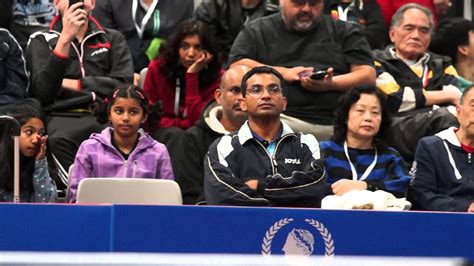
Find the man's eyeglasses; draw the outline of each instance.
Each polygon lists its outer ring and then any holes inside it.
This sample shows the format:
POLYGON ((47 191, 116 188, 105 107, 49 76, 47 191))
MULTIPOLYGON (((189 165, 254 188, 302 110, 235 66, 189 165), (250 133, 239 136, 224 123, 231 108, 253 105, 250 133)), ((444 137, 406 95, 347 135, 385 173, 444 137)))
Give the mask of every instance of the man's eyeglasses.
POLYGON ((278 95, 282 93, 282 88, 278 85, 272 85, 265 88, 261 86, 252 86, 248 88, 246 92, 252 96, 255 97, 260 97, 262 96, 265 89, 267 90, 268 94, 273 95, 278 95))
POLYGON ((309 6, 315 6, 323 1, 319 0, 291 0, 292 3, 297 6, 304 6, 307 2, 309 6))

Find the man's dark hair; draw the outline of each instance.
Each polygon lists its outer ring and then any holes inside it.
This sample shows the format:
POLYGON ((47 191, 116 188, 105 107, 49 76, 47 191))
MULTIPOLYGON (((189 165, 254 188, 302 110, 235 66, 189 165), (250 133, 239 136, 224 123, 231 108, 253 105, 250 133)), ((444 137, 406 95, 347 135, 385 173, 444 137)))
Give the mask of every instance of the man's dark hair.
POLYGON ((334 132, 331 138, 331 140, 342 145, 346 139, 347 131, 348 131, 347 122, 349 115, 350 108, 360 99, 362 94, 375 95, 379 101, 381 108, 381 122, 379 130, 374 139, 374 143, 378 149, 382 150, 387 147, 386 143, 391 122, 391 120, 385 98, 382 92, 375 87, 371 86, 360 86, 352 89, 342 96, 339 101, 339 108, 335 111, 334 132))
POLYGON ((444 20, 440 22, 434 35, 432 41, 430 49, 433 52, 442 55, 449 56, 452 60, 453 64, 457 64, 457 58, 458 46, 463 45, 469 45, 469 32, 474 31, 474 23, 466 19, 462 18, 455 17, 444 20))
POLYGON ((272 74, 277 77, 280 81, 281 84, 283 84, 284 79, 283 77, 278 71, 271 67, 267 66, 261 66, 257 67, 254 67, 243 76, 241 85, 242 91, 242 96, 245 97, 246 95, 247 84, 247 80, 251 77, 256 74, 272 74))

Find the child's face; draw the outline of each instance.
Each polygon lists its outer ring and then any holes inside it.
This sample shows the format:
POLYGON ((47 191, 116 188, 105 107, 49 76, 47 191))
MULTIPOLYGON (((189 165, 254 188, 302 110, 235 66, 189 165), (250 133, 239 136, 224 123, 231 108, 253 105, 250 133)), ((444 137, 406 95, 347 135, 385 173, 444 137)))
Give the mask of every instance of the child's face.
POLYGON ((40 147, 39 142, 40 137, 45 135, 45 128, 44 124, 40 119, 36 118, 31 118, 21 127, 20 144, 20 151, 23 155, 27 157, 31 157, 35 156, 38 152, 40 147))
POLYGON ((115 133, 122 137, 134 137, 137 133, 141 123, 146 122, 146 116, 145 116, 142 108, 136 99, 130 98, 126 98, 118 97, 114 102, 110 109, 109 119, 114 129, 115 133))

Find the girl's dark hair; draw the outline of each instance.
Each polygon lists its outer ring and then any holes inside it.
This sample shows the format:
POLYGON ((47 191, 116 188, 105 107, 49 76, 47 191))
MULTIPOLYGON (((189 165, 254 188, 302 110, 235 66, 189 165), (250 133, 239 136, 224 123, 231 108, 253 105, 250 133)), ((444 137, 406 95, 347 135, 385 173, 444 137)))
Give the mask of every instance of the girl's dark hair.
POLYGON ((99 123, 103 124, 107 123, 111 106, 114 104, 117 98, 132 98, 136 100, 139 104, 143 110, 144 115, 148 115, 147 123, 149 126, 153 125, 157 118, 158 112, 150 112, 147 95, 140 87, 133 85, 127 85, 123 84, 116 87, 103 102, 97 105, 94 113, 99 123))
POLYGON ((197 35, 201 43, 203 49, 210 53, 213 59, 199 74, 199 88, 205 88, 211 85, 219 76, 222 64, 220 56, 219 46, 214 36, 205 23, 191 18, 180 23, 176 28, 174 32, 170 35, 165 44, 160 47, 160 71, 164 74, 167 79, 173 80, 180 79, 180 83, 185 87, 185 81, 184 77, 185 71, 184 67, 179 64, 179 50, 181 42, 188 36, 197 35))
MULTIPOLYGON (((13 139, 10 134, 10 129, 3 126, 0 129, 0 160, 2 167, 0 167, 0 178, 1 182, 0 185, 3 190, 9 192, 13 191, 14 170, 13 166, 14 160, 14 156, 13 152, 14 146, 13 139)), ((35 157, 25 157, 20 153, 20 191, 29 193, 33 192, 32 178, 34 171, 35 157)), ((22 127, 24 125, 32 118, 37 118, 44 122, 44 118, 39 110, 29 105, 18 105, 6 114, 16 119, 22 127)))
POLYGON ((331 138, 331 140, 336 142, 342 145, 346 139, 347 131, 348 131, 347 124, 350 109, 360 98, 362 94, 366 94, 375 95, 379 101, 381 108, 381 124, 378 132, 374 138, 374 143, 377 148, 381 150, 387 148, 386 142, 388 138, 388 132, 391 120, 386 101, 382 92, 375 87, 369 86, 363 86, 361 87, 357 87, 352 89, 342 96, 339 101, 339 107, 335 113, 334 128, 334 132, 331 138))

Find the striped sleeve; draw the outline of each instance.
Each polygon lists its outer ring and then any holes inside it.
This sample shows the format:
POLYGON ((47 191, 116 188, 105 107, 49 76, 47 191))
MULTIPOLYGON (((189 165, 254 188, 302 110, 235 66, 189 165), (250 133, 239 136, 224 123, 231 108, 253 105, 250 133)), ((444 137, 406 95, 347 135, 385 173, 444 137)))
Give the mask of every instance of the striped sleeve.
POLYGON ((425 99, 422 88, 414 88, 407 86, 401 87, 396 80, 390 73, 386 71, 382 64, 379 62, 375 61, 377 72, 376 86, 387 96, 387 102, 390 112, 400 112, 407 111, 422 107, 425 105, 425 99))

